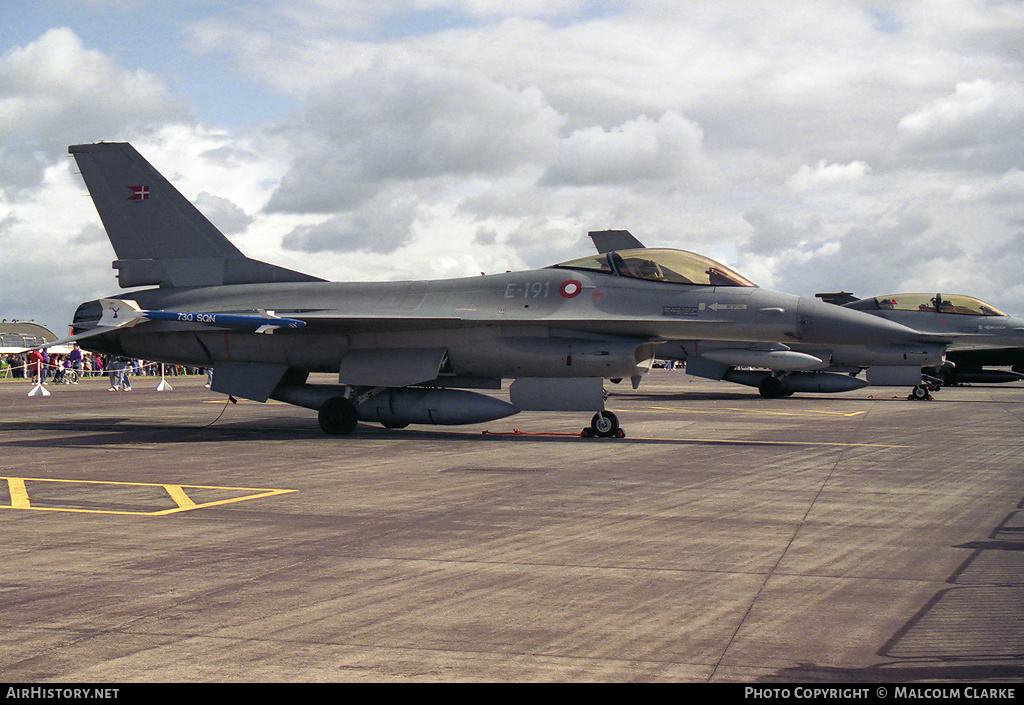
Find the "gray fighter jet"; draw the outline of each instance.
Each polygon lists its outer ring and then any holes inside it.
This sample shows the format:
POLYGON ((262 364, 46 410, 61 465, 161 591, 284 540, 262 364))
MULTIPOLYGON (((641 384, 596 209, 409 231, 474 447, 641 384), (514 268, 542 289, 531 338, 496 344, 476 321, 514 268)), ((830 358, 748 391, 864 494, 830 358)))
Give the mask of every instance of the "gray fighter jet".
POLYGON ((1007 315, 992 305, 974 297, 960 294, 926 293, 901 293, 867 298, 843 304, 845 308, 867 312, 949 341, 945 353, 945 362, 939 365, 926 366, 925 372, 946 384, 970 382, 975 383, 1003 383, 1024 380, 1024 319, 1007 315), (986 365, 1014 366, 1012 371, 982 369, 986 365))
POLYGON ((151 287, 79 305, 72 330, 82 347, 96 352, 214 368, 213 391, 259 401, 274 399, 317 410, 321 428, 330 435, 349 434, 360 419, 394 427, 416 424, 460 424, 484 422, 525 410, 596 411, 584 435, 622 436, 616 417, 604 409, 604 379, 631 378, 635 386, 649 369, 657 346, 667 340, 821 343, 897 343, 915 335, 906 327, 860 311, 839 308, 819 301, 761 289, 723 265, 694 253, 665 249, 626 250, 588 256, 536 270, 436 281, 335 283, 245 257, 199 211, 127 143, 104 143, 70 146, 116 254, 114 264, 121 287, 151 287), (500 389, 502 380, 511 378, 510 403, 468 389, 500 389), (338 384, 310 384, 307 376, 323 371, 338 375, 338 384))
POLYGON ((971 296, 956 294, 903 293, 860 299, 843 304, 843 308, 862 311, 903 324, 921 332, 921 339, 904 343, 879 345, 797 346, 799 352, 821 360, 819 365, 786 370, 766 365, 772 371, 729 370, 722 379, 758 387, 763 396, 773 398, 801 391, 840 392, 848 384, 912 387, 908 399, 925 400, 943 384, 972 383, 1004 383, 1023 380, 1024 319, 1009 316, 991 305, 971 296), (982 369, 986 365, 1018 365, 1016 370, 982 369), (864 369, 866 380, 851 377, 864 369))
MULTIPOLYGON (((655 351, 658 357, 686 360, 689 374, 757 387, 763 397, 776 398, 799 392, 843 392, 870 385, 912 387, 909 399, 924 400, 941 384, 968 382, 1006 383, 1024 378, 1024 319, 1011 317, 977 298, 958 294, 896 294, 860 299, 846 292, 817 295, 821 299, 844 308, 863 311, 919 331, 919 335, 909 341, 883 344, 866 343, 837 345, 800 344, 767 346, 743 342, 669 341, 655 351), (983 365, 1015 366, 1012 371, 982 369, 983 365), (866 369, 866 380, 854 376, 866 369), (742 366, 762 369, 736 369, 742 366)), ((599 251, 623 246, 644 247, 636 238, 626 231, 606 231, 589 233, 599 251)))

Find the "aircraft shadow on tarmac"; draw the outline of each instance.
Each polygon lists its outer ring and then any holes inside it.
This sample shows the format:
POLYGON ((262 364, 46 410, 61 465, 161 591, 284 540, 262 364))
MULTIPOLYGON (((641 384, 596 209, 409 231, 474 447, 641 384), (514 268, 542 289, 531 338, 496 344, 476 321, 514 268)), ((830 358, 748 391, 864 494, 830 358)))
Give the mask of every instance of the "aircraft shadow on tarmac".
POLYGON ((0 423, 0 429, 23 434, 44 430, 70 434, 51 438, 23 438, 0 441, 0 447, 50 447, 54 448, 115 446, 130 443, 174 444, 262 440, 273 441, 277 440, 324 439, 323 433, 306 419, 274 419, 273 425, 262 425, 245 422, 226 422, 204 425, 168 425, 156 426, 125 417, 102 417, 70 421, 17 421, 0 423))
POLYGON ((693 391, 670 394, 662 392, 623 391, 611 390, 610 401, 618 397, 634 400, 659 401, 702 401, 757 400, 757 395, 743 392, 732 392, 728 391, 716 392, 703 392, 693 391))
POLYGON ((506 443, 557 443, 620 444, 665 445, 676 446, 715 445, 792 448, 795 442, 788 440, 669 438, 634 438, 610 439, 584 438, 564 425, 557 430, 543 430, 538 428, 528 431, 514 429, 445 431, 434 428, 391 430, 359 423, 348 437, 326 437, 305 418, 277 418, 261 420, 226 421, 200 425, 167 425, 155 426, 124 417, 104 417, 67 421, 14 421, 0 422, 0 432, 5 430, 23 437, 0 441, 0 448, 32 447, 37 448, 113 447, 131 443, 166 444, 215 443, 314 440, 325 445, 370 440, 448 441, 467 440, 506 443), (50 438, 31 437, 31 433, 46 430, 69 434, 50 438))
POLYGON ((878 656, 897 660, 860 669, 839 668, 803 663, 759 680, 763 682, 951 682, 1024 682, 1024 557, 1024 502, 1023 498, 1015 510, 1009 513, 991 532, 988 539, 955 546, 972 549, 971 553, 946 581, 955 586, 941 589, 886 642, 876 652, 878 656))
MULTIPOLYGON (((844 396, 839 394, 817 395, 795 395, 786 399, 776 400, 761 399, 757 394, 738 392, 701 392, 697 391, 668 394, 661 392, 646 393, 641 391, 613 391, 610 397, 612 401, 616 397, 640 401, 683 402, 710 401, 746 401, 756 403, 775 403, 785 405, 816 403, 822 401, 848 403, 855 403, 867 401, 891 401, 908 402, 907 395, 901 388, 886 387, 875 389, 865 397, 864 390, 856 390, 860 393, 855 396, 844 396)), ((935 402, 980 403, 991 403, 1004 405, 1013 401, 1002 399, 972 398, 942 396, 942 390, 929 401, 935 402)), ((983 389, 1011 389, 1024 391, 1021 386, 1008 386, 986 385, 983 389)), ((1024 397, 1019 401, 1024 402, 1024 397)))

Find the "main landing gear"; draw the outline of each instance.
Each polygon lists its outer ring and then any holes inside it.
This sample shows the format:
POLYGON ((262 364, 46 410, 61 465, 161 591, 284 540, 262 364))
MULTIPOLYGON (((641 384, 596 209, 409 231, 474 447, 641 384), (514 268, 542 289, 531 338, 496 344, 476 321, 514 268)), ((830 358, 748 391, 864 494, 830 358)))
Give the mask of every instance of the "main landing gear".
POLYGON ((585 438, 595 437, 610 438, 625 438, 625 432, 620 426, 616 415, 609 411, 600 411, 595 414, 589 427, 585 427, 581 432, 581 436, 585 438))
MULTIPOLYGON (((331 396, 321 403, 318 409, 318 423, 325 434, 333 436, 348 436, 356 427, 364 408, 357 409, 357 403, 362 404, 367 403, 359 396, 353 398, 342 396, 331 396)), ((593 416, 590 426, 583 429, 580 435, 584 437, 624 438, 625 434, 615 414, 609 411, 600 411, 593 416)), ((407 414, 393 414, 382 418, 372 419, 381 423, 387 428, 403 428, 410 423, 452 423, 443 419, 439 420, 433 417, 429 407, 423 407, 422 412, 419 416, 411 417, 407 414)), ((509 415, 508 411, 502 407, 499 414, 492 413, 483 415, 482 421, 509 415)), ((474 423, 478 421, 468 417, 454 421, 454 423, 474 423)), ((371 420, 364 412, 363 420, 371 420)), ((514 408, 504 403, 504 407, 514 408)))
POLYGON ((772 399, 780 398, 787 395, 779 378, 772 375, 770 375, 763 378, 758 385, 759 393, 763 398, 772 399))
POLYGON ((327 435, 349 435, 357 425, 358 419, 357 412, 354 404, 350 399, 343 397, 331 397, 321 406, 318 413, 318 421, 321 428, 327 435))

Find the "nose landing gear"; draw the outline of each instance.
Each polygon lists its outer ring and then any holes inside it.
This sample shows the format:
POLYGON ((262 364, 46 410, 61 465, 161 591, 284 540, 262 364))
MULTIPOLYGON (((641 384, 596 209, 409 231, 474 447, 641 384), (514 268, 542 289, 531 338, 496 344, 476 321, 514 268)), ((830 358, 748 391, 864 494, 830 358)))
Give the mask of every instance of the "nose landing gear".
POLYGON ((595 437, 610 438, 625 438, 625 432, 620 426, 616 415, 609 411, 601 411, 596 413, 592 419, 590 426, 585 428, 581 431, 581 436, 585 438, 595 437))
POLYGON ((908 396, 908 400, 924 401, 925 400, 932 400, 931 392, 933 388, 932 385, 923 383, 914 387, 908 396))

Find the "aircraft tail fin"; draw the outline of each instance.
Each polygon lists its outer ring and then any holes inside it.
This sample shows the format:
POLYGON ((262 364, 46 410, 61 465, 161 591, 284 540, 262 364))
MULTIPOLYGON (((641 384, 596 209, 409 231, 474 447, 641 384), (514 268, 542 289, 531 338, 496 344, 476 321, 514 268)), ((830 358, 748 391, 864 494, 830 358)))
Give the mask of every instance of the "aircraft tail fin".
POLYGON ((228 284, 305 281, 323 281, 318 278, 245 257, 202 213, 177 190, 128 143, 98 143, 70 146, 69 151, 75 158, 117 257, 113 264, 122 287, 157 285, 164 287, 206 286, 228 284))

